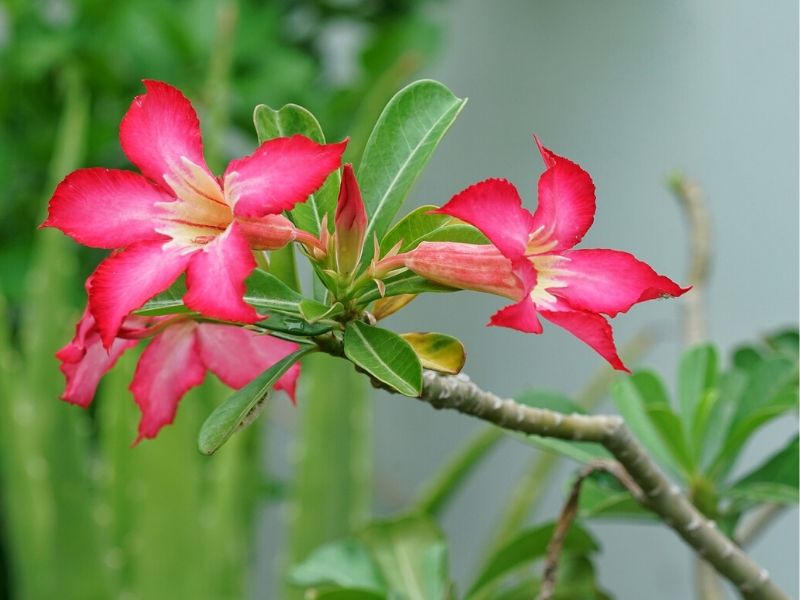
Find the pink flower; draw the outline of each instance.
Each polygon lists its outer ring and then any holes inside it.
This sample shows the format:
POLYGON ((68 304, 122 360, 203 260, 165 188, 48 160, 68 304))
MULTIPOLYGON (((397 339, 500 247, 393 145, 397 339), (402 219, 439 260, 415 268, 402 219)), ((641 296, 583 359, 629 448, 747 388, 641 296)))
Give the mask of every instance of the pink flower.
POLYGON ((478 228, 492 242, 489 246, 440 242, 424 242, 405 256, 405 265, 418 274, 434 281, 455 287, 493 293, 512 299, 515 303, 493 314, 489 324, 537 334, 543 331, 538 315, 569 331, 604 357, 615 369, 627 370, 617 354, 610 325, 604 315, 612 317, 637 303, 661 297, 676 297, 688 291, 626 252, 606 249, 572 250, 592 225, 595 211, 595 188, 589 174, 574 163, 553 153, 537 140, 546 168, 538 183, 538 206, 533 215, 526 210, 515 187, 505 180, 491 179, 476 184, 459 193, 437 212, 458 218, 478 228))
POLYGON ((203 157, 199 120, 190 102, 176 89, 162 82, 145 81, 146 93, 134 99, 120 126, 120 141, 125 154, 143 173, 97 168, 81 169, 68 175, 55 190, 44 226, 56 227, 80 243, 98 248, 119 249, 99 265, 93 276, 88 304, 105 347, 110 349, 126 315, 169 286, 186 271, 187 292, 184 297, 185 305, 212 318, 252 323, 260 317, 243 299, 246 278, 256 266, 250 249, 277 249, 296 239, 314 244, 313 236, 296 229, 281 213, 304 201, 339 166, 346 143, 320 145, 300 135, 266 141, 251 155, 231 162, 219 179, 211 173, 203 157))
MULTIPOLYGON (((87 309, 77 326, 74 339, 56 354, 66 379, 66 387, 61 399, 85 408, 91 404, 99 381, 125 351, 145 337, 154 337, 140 357, 130 388, 142 413, 137 440, 155 437, 160 429, 174 420, 179 401, 189 389, 202 383, 207 370, 213 373, 234 390, 243 387, 265 370, 297 349, 297 344, 230 325, 202 323, 180 317, 164 317, 156 318, 128 317, 107 352, 103 345, 98 327, 92 315, 87 309)), ((286 392, 294 403, 296 383, 301 366, 295 363, 278 381, 275 388, 286 392)))

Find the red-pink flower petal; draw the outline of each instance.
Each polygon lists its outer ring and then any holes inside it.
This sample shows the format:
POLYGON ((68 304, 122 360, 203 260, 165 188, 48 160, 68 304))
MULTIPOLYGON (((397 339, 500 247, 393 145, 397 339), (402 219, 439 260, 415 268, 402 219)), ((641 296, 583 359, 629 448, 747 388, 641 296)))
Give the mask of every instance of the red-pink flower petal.
POLYGON ((144 80, 146 94, 135 97, 120 126, 120 141, 124 152, 145 176, 167 187, 163 176, 182 169, 182 156, 209 172, 203 157, 201 133, 198 118, 189 100, 177 89, 163 82, 144 80))
POLYGON ((185 305, 207 316, 224 320, 251 323, 260 319, 255 310, 243 300, 245 289, 245 280, 257 265, 245 238, 237 223, 232 223, 224 232, 192 255, 187 271, 187 292, 184 296, 185 305))
POLYGON ((530 298, 526 297, 518 303, 508 306, 495 313, 491 318, 487 325, 492 326, 499 326, 511 328, 524 332, 537 334, 542 333, 543 329, 537 317, 537 311, 533 302, 530 298))
POLYGON ((538 204, 533 216, 532 231, 540 231, 535 236, 536 243, 547 251, 558 251, 571 248, 579 242, 593 223, 595 211, 595 187, 589 174, 576 164, 553 153, 542 145, 536 137, 547 170, 541 176, 538 183, 538 204))
POLYGON ((613 338, 612 328, 605 318, 601 315, 584 311, 567 311, 540 311, 542 317, 567 330, 592 348, 608 361, 614 369, 630 372, 623 363, 618 355, 613 338))
POLYGON ((191 254, 181 254, 179 250, 163 250, 163 242, 141 242, 111 255, 100 264, 92 275, 89 282, 89 308, 96 321, 101 337, 106 348, 110 347, 125 317, 132 311, 140 307, 149 299, 168 288, 185 269, 191 258, 191 254))
POLYGON ((87 309, 76 327, 75 337, 70 342, 56 353, 56 357, 62 362, 60 368, 66 379, 66 387, 60 399, 85 408, 91 404, 100 380, 105 373, 110 370, 124 351, 136 344, 136 340, 115 339, 108 352, 103 346, 93 318, 87 309))
POLYGON ((205 373, 198 351, 195 333, 196 325, 192 322, 187 321, 169 327, 153 339, 140 358, 130 388, 136 402, 143 414, 139 424, 137 443, 143 438, 153 438, 162 427, 173 422, 179 401, 188 390, 202 383, 205 373))
POLYGON ((260 217, 269 214, 277 214, 290 209, 296 204, 305 201, 309 195, 321 186, 329 175, 339 167, 347 141, 336 144, 318 144, 300 134, 290 137, 273 139, 263 143, 252 155, 231 162, 226 169, 223 186, 226 199, 237 216, 260 217))
MULTIPOLYGON (((240 327, 217 324, 199 324, 198 330, 199 349, 204 365, 230 387, 237 389, 243 387, 268 368, 297 349, 297 344, 270 336, 256 333, 240 327)), ((294 364, 276 383, 275 388, 286 391, 293 403, 295 400, 295 387, 300 368, 300 364, 294 364)))
POLYGON ((56 227, 80 243, 88 246, 111 249, 124 247, 137 242, 163 238, 155 230, 156 220, 164 214, 155 204, 174 199, 138 174, 127 171, 98 168, 79 169, 70 174, 57 186, 49 206, 49 215, 41 227, 56 227))
POLYGON ((574 308, 607 314, 612 317, 620 312, 624 312, 637 303, 661 297, 678 297, 691 288, 682 288, 668 278, 657 273, 648 265, 627 252, 602 249, 573 250, 562 254, 569 260, 562 265, 563 273, 557 277, 566 286, 553 289, 553 293, 563 298, 574 308))
POLYGON ((529 237, 534 225, 533 217, 522 205, 522 201, 514 185, 504 179, 488 179, 471 186, 462 191, 434 213, 450 215, 476 227, 513 263, 525 255, 529 237))

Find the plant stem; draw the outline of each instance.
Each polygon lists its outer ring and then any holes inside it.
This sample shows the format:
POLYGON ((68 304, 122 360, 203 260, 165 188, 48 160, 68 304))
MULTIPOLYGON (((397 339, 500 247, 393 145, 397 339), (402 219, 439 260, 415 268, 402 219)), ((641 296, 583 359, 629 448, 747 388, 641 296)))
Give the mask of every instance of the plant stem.
POLYGON ((616 416, 571 414, 567 415, 548 410, 529 407, 482 390, 465 376, 443 376, 427 370, 424 375, 423 390, 420 400, 428 403, 436 409, 451 409, 492 423, 502 428, 523 433, 577 441, 587 441, 601 444, 613 454, 644 493, 640 500, 641 505, 656 514, 702 557, 739 589, 745 598, 757 600, 788 600, 788 596, 773 583, 767 571, 757 564, 698 511, 676 485, 672 484, 642 446, 634 437, 621 418, 616 416))
POLYGON ((638 501, 644 501, 642 491, 618 462, 611 460, 600 459, 592 462, 583 467, 572 485, 570 494, 555 525, 552 537, 548 545, 545 568, 537 600, 551 600, 555 592, 558 567, 567 533, 578 513, 580 494, 583 483, 592 473, 599 471, 607 472, 616 478, 629 492, 638 501))
POLYGON ((746 547, 753 543, 764 531, 787 507, 779 504, 766 504, 756 511, 748 520, 743 523, 739 533, 735 536, 737 540, 742 547, 746 547))
POLYGON ((689 226, 690 242, 688 284, 693 286, 692 292, 684 297, 684 339, 687 347, 702 342, 706 339, 705 308, 704 296, 706 284, 710 273, 712 258, 712 239, 710 219, 704 198, 698 185, 688 180, 679 173, 669 179, 668 184, 684 211, 689 226))

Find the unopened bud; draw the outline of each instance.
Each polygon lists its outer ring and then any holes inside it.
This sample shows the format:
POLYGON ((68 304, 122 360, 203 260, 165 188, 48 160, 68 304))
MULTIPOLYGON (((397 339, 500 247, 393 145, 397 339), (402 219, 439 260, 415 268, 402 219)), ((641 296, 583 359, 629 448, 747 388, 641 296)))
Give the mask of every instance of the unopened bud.
POLYGON ((360 260, 367 226, 367 216, 358 185, 351 164, 346 164, 343 169, 342 180, 335 217, 334 241, 337 271, 342 275, 349 276, 354 272, 360 260))

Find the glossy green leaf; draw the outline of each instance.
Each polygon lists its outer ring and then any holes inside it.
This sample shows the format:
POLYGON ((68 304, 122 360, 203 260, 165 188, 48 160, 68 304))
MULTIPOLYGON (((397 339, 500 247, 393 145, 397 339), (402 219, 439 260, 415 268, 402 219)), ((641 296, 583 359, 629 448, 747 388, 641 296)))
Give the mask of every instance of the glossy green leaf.
MULTIPOLYGON (((465 100, 459 99, 440 83, 428 79, 412 83, 397 93, 386 106, 367 142, 358 172, 363 199, 370 220, 365 239, 371 240, 374 234, 381 240, 414 183, 428 162, 438 144, 465 104, 465 100)), ((368 242, 365 248, 364 264, 371 259, 372 250, 368 242)))
POLYGON ((299 310, 302 316, 311 324, 318 322, 322 320, 329 319, 340 314, 344 311, 343 305, 338 302, 329 306, 313 300, 305 299, 299 303, 299 310))
MULTIPOLYGON (((326 143, 320 124, 311 112, 300 106, 293 104, 288 104, 277 110, 261 104, 254 110, 254 123, 260 144, 272 138, 301 134, 318 143, 326 143)), ((320 189, 303 203, 297 204, 290 213, 290 217, 297 227, 318 236, 324 216, 327 215, 331 223, 335 207, 341 175, 336 171, 326 181, 320 189)))
POLYGON ((446 241, 472 243, 478 244, 487 242, 485 236, 475 228, 447 215, 429 213, 439 207, 432 205, 426 205, 413 210, 394 225, 386 234, 380 244, 381 253, 385 254, 399 242, 401 243, 400 251, 404 252, 414 248, 422 241, 446 241))
POLYGON ((372 326, 356 321, 348 323, 344 336, 344 351, 347 358, 377 379, 407 396, 417 396, 421 393, 422 383, 422 369, 419 359, 410 344, 394 333, 385 329, 372 326))
MULTIPOLYGON (((303 317, 303 308, 307 312, 317 314, 323 314, 330 309, 322 304, 306 298, 291 288, 273 274, 260 269, 255 269, 246 281, 246 291, 243 299, 262 314, 275 312, 303 317)), ((184 282, 180 280, 167 290, 156 296, 135 313, 144 316, 155 316, 191 312, 183 303, 182 298, 186 290, 184 282)))
POLYGON ((300 304, 306 299, 300 294, 288 286, 276 276, 260 269, 255 269, 246 281, 247 290, 243 299, 259 311, 274 311, 301 316, 300 304))
POLYGON ((215 409, 203 424, 198 437, 198 447, 203 454, 213 454, 229 439, 232 434, 246 424, 248 417, 262 403, 266 401, 274 385, 283 374, 302 357, 315 349, 311 345, 300 348, 279 361, 269 368, 243 388, 237 391, 215 409))
POLYGON ((741 500, 758 503, 766 502, 795 505, 798 501, 798 472, 800 468, 800 445, 796 435, 787 445, 764 462, 734 483, 725 495, 731 498, 741 500))
POLYGON ((357 539, 348 539, 326 544, 313 551, 304 561, 290 570, 289 577, 293 584, 305 587, 312 587, 330 584, 346 588, 355 588, 380 592, 387 589, 374 562, 370 556, 368 548, 357 539))
POLYGON ((327 332, 334 328, 335 323, 328 321, 322 321, 310 323, 301 317, 277 312, 271 313, 268 311, 263 311, 267 318, 257 323, 257 326, 263 329, 268 330, 271 334, 281 338, 302 343, 307 341, 302 338, 317 336, 327 332))
POLYGON ((372 556, 378 565, 392 597, 404 598, 410 600, 446 599, 449 586, 446 543, 441 532, 431 519, 421 516, 408 516, 370 525, 358 535, 369 548, 372 556))
POLYGON ((402 338, 411 345, 418 357, 423 368, 431 369, 440 372, 450 374, 456 374, 460 372, 466 362, 466 353, 463 345, 457 338, 441 333, 414 333, 401 333, 402 338))
POLYGON ((358 296, 357 301, 359 305, 365 305, 381 298, 407 294, 419 294, 427 292, 453 292, 459 290, 440 284, 436 283, 421 277, 409 271, 405 271, 384 280, 385 288, 383 296, 375 283, 370 283, 367 289, 358 296))
MULTIPOLYGON (((554 524, 546 524, 523 532, 495 552, 470 587, 466 596, 466 600, 487 600, 493 597, 490 593, 495 585, 504 577, 512 573, 522 565, 541 559, 546 555, 547 547, 554 530, 554 524)), ((580 555, 590 554, 597 551, 599 547, 590 534, 577 524, 573 524, 566 536, 563 547, 565 553, 580 555)))

